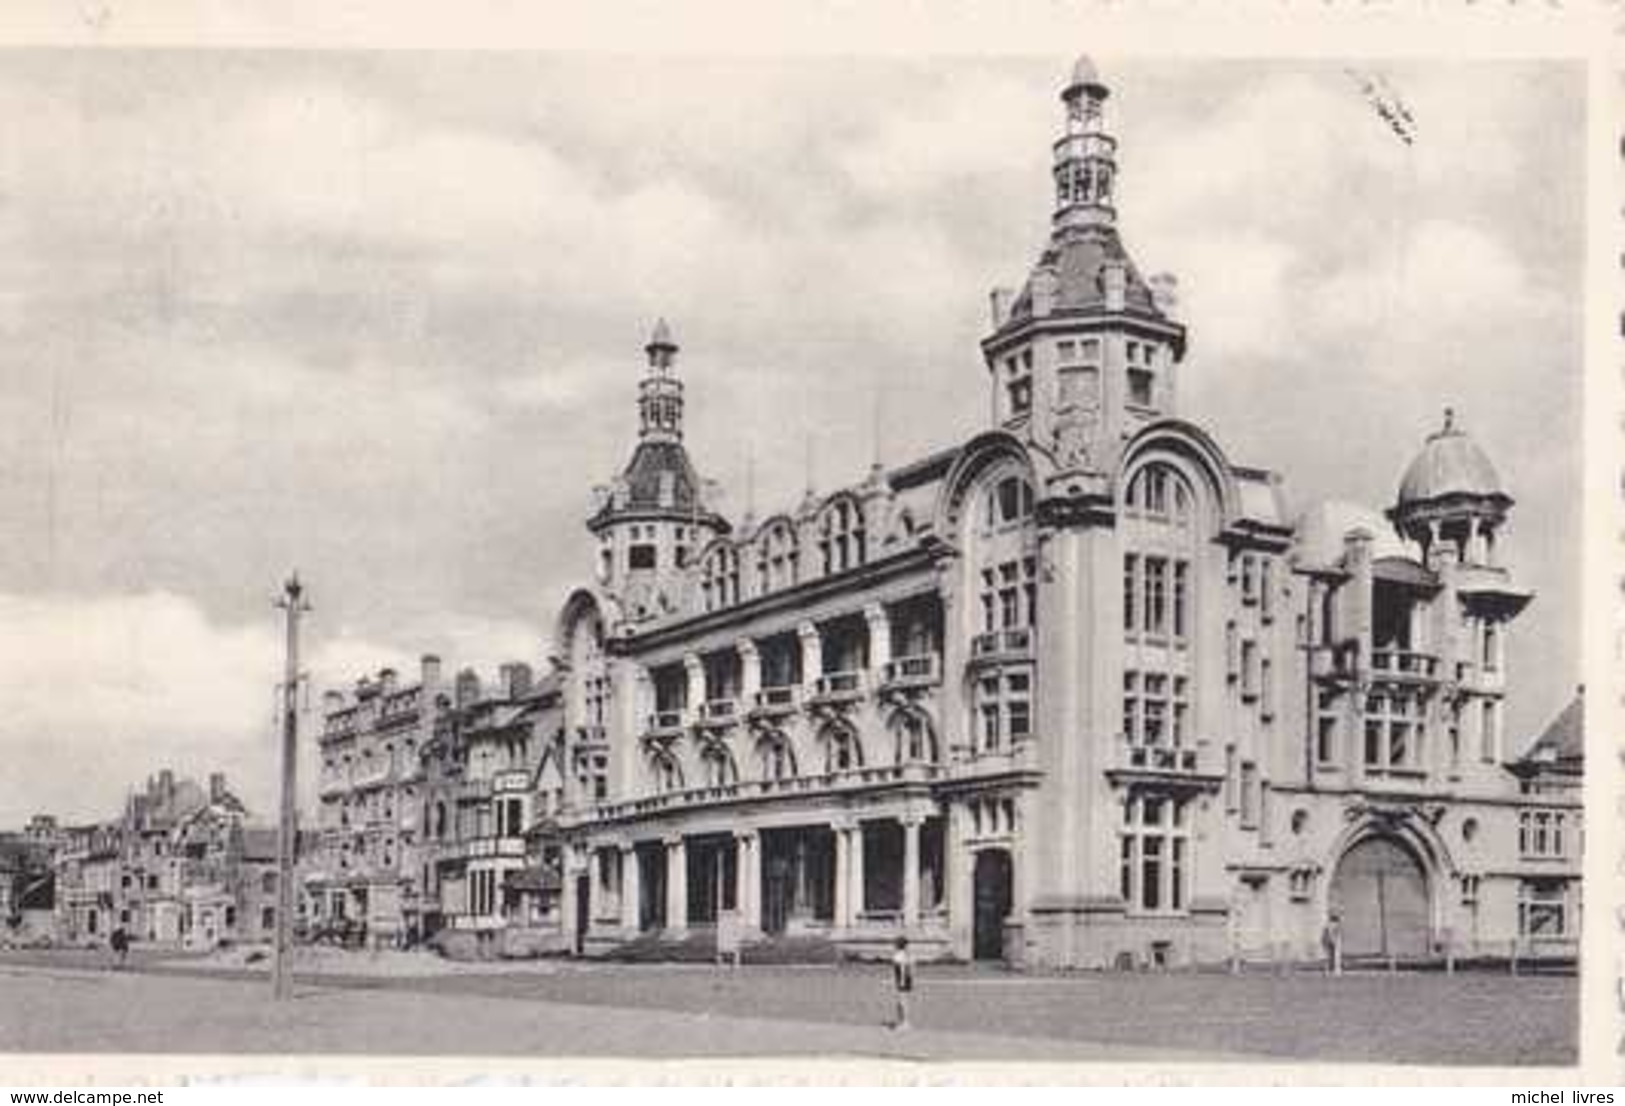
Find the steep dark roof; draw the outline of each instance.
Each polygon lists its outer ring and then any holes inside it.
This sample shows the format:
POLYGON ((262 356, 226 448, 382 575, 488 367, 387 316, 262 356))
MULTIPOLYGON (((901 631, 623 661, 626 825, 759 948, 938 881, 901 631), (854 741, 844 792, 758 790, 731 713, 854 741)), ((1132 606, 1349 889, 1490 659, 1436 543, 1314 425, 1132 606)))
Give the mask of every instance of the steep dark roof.
POLYGON ((622 513, 660 512, 687 515, 710 515, 701 499, 700 481, 681 441, 659 439, 639 441, 610 499, 598 513, 593 522, 600 522, 622 513))
POLYGON ((697 502, 697 477, 683 445, 675 441, 645 441, 638 444, 624 473, 626 505, 634 509, 672 508, 679 510, 692 510, 697 502), (661 497, 662 482, 670 473, 671 499, 663 502, 661 497))
MULTIPOLYGON (((1101 226, 1066 235, 1049 243, 1035 268, 1052 268, 1056 275, 1056 288, 1053 306, 1054 311, 1082 311, 1105 308, 1105 297, 1102 270, 1110 262, 1126 265, 1125 305, 1127 310, 1160 319, 1164 314, 1155 304, 1151 291, 1127 252, 1115 227, 1101 226)), ((1024 318, 1032 315, 1032 279, 1030 277, 1011 307, 1011 318, 1024 318)))

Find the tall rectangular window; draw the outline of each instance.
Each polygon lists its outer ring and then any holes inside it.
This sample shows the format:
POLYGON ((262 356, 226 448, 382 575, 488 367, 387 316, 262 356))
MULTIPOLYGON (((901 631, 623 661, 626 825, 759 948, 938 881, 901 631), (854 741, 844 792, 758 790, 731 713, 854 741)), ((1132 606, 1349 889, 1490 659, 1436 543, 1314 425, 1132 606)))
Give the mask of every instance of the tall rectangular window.
POLYGON ((1518 903, 1518 931, 1522 938, 1557 938, 1569 935, 1566 881, 1529 879, 1520 881, 1518 903))
POLYGON ((1257 825, 1258 809, 1258 774, 1256 765, 1251 761, 1241 764, 1240 809, 1240 821, 1243 828, 1253 828, 1257 825))
POLYGON ((1144 408, 1151 408, 1153 400, 1153 374, 1149 369, 1142 367, 1130 367, 1127 371, 1129 405, 1144 408))
POLYGON ((1137 607, 1138 601, 1139 558, 1134 554, 1125 554, 1124 561, 1123 599, 1124 631, 1131 633, 1137 631, 1139 624, 1137 607))
POLYGON ((1145 631, 1153 636, 1165 636, 1167 632, 1167 613, 1168 560, 1164 557, 1145 557, 1145 631))
POLYGON ((1164 913, 1186 910, 1189 829, 1186 800, 1149 792, 1133 794, 1124 806, 1124 818, 1120 839, 1120 891, 1129 909, 1137 913, 1164 913))
POLYGON ((1316 695, 1317 710, 1316 723, 1316 763, 1324 767, 1336 763, 1338 756, 1338 736, 1340 728, 1341 705, 1335 693, 1327 689, 1319 689, 1316 695))
POLYGON ((1190 587, 1190 567, 1187 561, 1177 560, 1173 567, 1173 637, 1178 641, 1186 640, 1189 615, 1190 587))
POLYGON ((1499 716, 1498 703, 1494 700, 1486 700, 1481 706, 1481 758, 1484 762, 1492 763, 1496 762, 1499 743, 1499 716))

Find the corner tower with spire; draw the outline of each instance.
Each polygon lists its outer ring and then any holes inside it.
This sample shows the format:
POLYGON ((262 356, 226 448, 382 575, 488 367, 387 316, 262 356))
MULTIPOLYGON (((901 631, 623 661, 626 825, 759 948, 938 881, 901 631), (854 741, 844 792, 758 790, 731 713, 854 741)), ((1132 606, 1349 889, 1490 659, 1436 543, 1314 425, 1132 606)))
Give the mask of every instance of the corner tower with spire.
POLYGON ((638 389, 639 438, 628 464, 612 486, 599 488, 594 510, 586 525, 599 541, 597 571, 598 583, 619 600, 626 616, 635 623, 681 610, 686 569, 710 540, 729 531, 728 522, 705 501, 705 490, 683 446, 684 391, 675 367, 679 347, 666 320, 659 319, 645 347, 647 367, 638 389))
POLYGON ((1106 129, 1104 107, 1110 93, 1089 57, 1079 58, 1060 97, 1065 106, 1064 131, 1053 145, 1054 207, 1049 241, 1020 293, 1000 288, 992 293, 992 333, 981 343, 992 389, 993 423, 1052 453, 1062 470, 1107 472, 1115 462, 1120 443, 1146 421, 1174 412, 1176 368, 1185 353, 1185 329, 1173 317, 1173 278, 1162 276, 1144 279, 1125 249, 1117 228, 1117 141, 1106 129))

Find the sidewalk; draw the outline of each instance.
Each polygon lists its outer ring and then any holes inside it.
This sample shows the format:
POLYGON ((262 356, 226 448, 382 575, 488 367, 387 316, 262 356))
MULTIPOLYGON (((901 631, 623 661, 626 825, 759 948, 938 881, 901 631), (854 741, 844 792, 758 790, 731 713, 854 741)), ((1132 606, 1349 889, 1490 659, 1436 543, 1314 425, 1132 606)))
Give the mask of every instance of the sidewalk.
POLYGON ((564 1004, 516 998, 351 990, 303 984, 288 1005, 272 1004, 264 983, 143 974, 0 967, 0 983, 8 997, 0 1007, 0 1047, 7 1051, 398 1055, 483 1055, 539 1058, 613 1056, 646 1058, 816 1056, 917 1060, 1134 1061, 1218 1060, 1226 1057, 1174 1054, 1166 1050, 938 1031, 891 1031, 883 1028, 564 1004))

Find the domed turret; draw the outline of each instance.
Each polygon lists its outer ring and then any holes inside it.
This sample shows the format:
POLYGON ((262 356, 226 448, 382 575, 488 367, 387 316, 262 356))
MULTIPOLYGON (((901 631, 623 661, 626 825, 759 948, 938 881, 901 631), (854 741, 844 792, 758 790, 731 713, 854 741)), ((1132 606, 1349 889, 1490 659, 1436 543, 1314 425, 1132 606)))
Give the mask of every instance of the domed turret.
POLYGON ((1505 491, 1493 464, 1474 440, 1456 425, 1453 411, 1446 408, 1443 426, 1429 437, 1402 477, 1395 506, 1388 515, 1403 535, 1419 543, 1430 561, 1441 546, 1453 549, 1460 562, 1490 564, 1494 534, 1514 501, 1505 491))
POLYGON ((1455 496, 1494 497, 1506 498, 1499 477, 1487 456, 1473 439, 1455 425, 1453 411, 1446 409, 1443 428, 1429 436, 1423 448, 1407 469, 1402 479, 1397 502, 1400 507, 1430 502, 1455 496))

